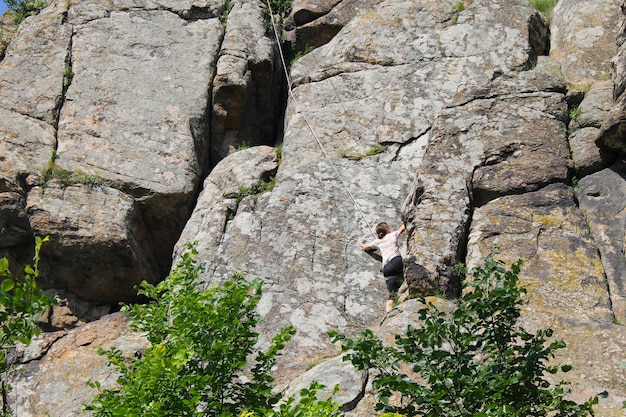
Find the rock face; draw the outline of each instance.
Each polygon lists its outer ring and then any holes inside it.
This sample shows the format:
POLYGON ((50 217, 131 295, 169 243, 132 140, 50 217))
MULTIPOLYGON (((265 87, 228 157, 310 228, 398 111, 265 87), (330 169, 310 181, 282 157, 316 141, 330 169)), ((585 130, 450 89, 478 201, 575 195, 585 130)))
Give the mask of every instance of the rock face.
POLYGON ((598 417, 622 416, 621 402, 626 398, 625 373, 619 366, 626 356, 625 159, 624 27, 624 2, 560 0, 548 19, 525 3, 500 0, 446 1, 296 1, 283 26, 293 52, 316 48, 292 63, 286 83, 264 0, 233 0, 228 10, 222 1, 82 0, 56 3, 21 25, 0 63, 0 254, 19 264, 29 260, 33 235, 51 235, 42 252, 42 286, 69 292, 68 303, 50 315, 46 327, 79 327, 47 334, 33 345, 41 350, 16 356, 25 372, 14 383, 19 394, 12 400, 19 416, 75 415, 92 393, 83 384, 90 378, 106 381, 108 370, 94 358, 73 363, 71 379, 59 374, 66 360, 100 345, 120 344, 130 353, 144 345, 125 329, 119 314, 83 325, 104 307, 71 311, 78 299, 111 304, 133 298, 136 283, 161 279, 189 242, 197 241, 199 259, 207 264, 200 280, 219 284, 236 272, 263 279, 261 346, 281 328, 292 324, 298 331, 275 369, 278 383, 294 391, 314 378, 331 387, 339 380, 344 386, 337 397, 348 416, 372 416, 374 401, 368 379, 337 358, 310 365, 339 352, 325 333, 331 329, 350 334, 372 327, 387 341, 416 319, 416 302, 410 299, 383 318, 386 290, 377 262, 361 251, 379 221, 408 226, 400 247, 405 259, 405 299, 417 294, 446 294, 452 304, 462 288, 453 266, 460 261, 474 266, 497 246, 504 261, 523 258, 522 280, 529 290, 522 324, 532 329, 551 327, 569 346, 558 359, 573 365, 573 396, 581 401, 605 389, 611 394, 596 407, 598 417), (68 399, 63 410, 53 407, 55 389, 68 399), (77 343, 84 331, 100 335, 88 343, 77 343))

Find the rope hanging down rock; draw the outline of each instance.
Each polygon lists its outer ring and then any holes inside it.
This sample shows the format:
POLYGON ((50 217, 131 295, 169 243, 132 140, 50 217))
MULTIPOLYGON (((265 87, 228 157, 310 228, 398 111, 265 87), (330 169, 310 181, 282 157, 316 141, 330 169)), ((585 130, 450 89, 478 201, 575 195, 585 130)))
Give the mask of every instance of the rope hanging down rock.
POLYGON ((345 188, 352 201, 354 206, 372 234, 376 237, 374 230, 366 218, 360 207, 336 166, 333 162, 315 131, 311 123, 304 112, 301 110, 300 105, 293 91, 293 87, 287 66, 283 50, 279 40, 280 38, 278 33, 273 11, 269 0, 266 0, 266 2, 269 12, 273 30, 277 41, 281 62, 286 79, 290 98, 291 98, 295 106, 296 112, 301 114, 308 128, 315 139, 323 155, 326 159, 345 188))

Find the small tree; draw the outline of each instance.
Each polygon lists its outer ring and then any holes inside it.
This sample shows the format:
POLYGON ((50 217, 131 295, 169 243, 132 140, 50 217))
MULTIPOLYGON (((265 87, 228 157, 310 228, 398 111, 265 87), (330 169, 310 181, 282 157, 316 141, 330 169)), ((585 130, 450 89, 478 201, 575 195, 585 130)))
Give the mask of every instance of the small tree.
POLYGON ((27 345, 31 342, 32 338, 40 334, 40 329, 37 323, 36 316, 42 313, 49 307, 54 304, 54 300, 46 296, 42 290, 38 288, 36 280, 39 276, 38 266, 40 258, 39 254, 42 243, 47 242, 48 238, 35 237, 35 245, 34 266, 25 266, 23 277, 15 277, 9 267, 9 262, 7 257, 0 259, 0 373, 2 379, 1 387, 2 401, 2 416, 8 416, 12 414, 7 402, 7 395, 11 388, 6 379, 9 369, 5 355, 6 350, 14 348, 17 342, 27 345))
POLYGON ((273 391, 273 378, 270 373, 280 351, 295 332, 292 327, 285 328, 274 337, 268 350, 257 352, 255 363, 249 370, 249 378, 240 378, 258 340, 258 333, 254 330, 260 319, 255 310, 261 296, 261 282, 258 278, 249 283, 238 273, 222 286, 211 286, 202 290, 196 281, 203 268, 195 260, 196 250, 191 245, 171 274, 162 282, 156 285, 142 283, 138 292, 151 300, 148 304, 127 306, 122 309, 130 315, 132 329, 145 333, 151 345, 140 357, 124 357, 121 351, 115 348, 99 352, 108 356, 109 362, 119 374, 117 387, 105 389, 97 382, 90 382, 99 392, 85 409, 93 412, 94 417, 127 416, 155 417, 160 416, 238 416, 245 412, 266 416, 282 395, 273 391))
POLYGON ((357 369, 376 369, 379 373, 372 382, 377 394, 377 409, 409 416, 439 417, 492 416, 561 416, 579 417, 593 415, 592 406, 598 402, 597 396, 581 405, 566 399, 566 381, 552 386, 545 378, 545 373, 555 374, 559 369, 567 373, 571 366, 556 367, 547 363, 557 350, 566 347, 563 341, 548 341, 552 336, 552 330, 540 330, 535 334, 528 333, 517 324, 525 289, 518 285, 521 261, 516 261, 508 271, 490 255, 483 264, 473 270, 473 281, 467 286, 454 311, 445 313, 429 302, 419 311, 421 326, 408 328, 405 335, 397 335, 395 347, 387 346, 369 330, 359 333, 354 340, 334 332, 331 336, 335 342, 341 342, 342 348, 357 369), (413 378, 399 371, 403 364, 413 371, 413 378))

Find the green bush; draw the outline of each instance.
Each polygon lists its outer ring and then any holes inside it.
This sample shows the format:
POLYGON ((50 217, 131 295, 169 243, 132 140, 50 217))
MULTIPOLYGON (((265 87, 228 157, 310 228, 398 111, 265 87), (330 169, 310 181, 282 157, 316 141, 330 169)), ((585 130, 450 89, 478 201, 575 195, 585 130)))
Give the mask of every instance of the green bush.
POLYGON ((13 16, 14 22, 19 23, 31 15, 35 15, 45 8, 50 4, 50 0, 4 0, 13 16))
POLYGON ((559 0, 528 0, 529 4, 547 17, 549 17, 550 13, 552 10, 556 5, 558 1, 559 0))
POLYGON ((0 259, 0 373, 2 379, 1 393, 2 407, 2 416, 8 416, 13 415, 6 401, 7 395, 11 388, 5 381, 9 369, 5 355, 6 350, 14 348, 16 343, 20 342, 26 345, 30 344, 32 338, 40 334, 40 329, 37 323, 36 317, 54 304, 55 300, 48 298, 37 285, 39 274, 38 266, 40 258, 40 247, 48 238, 35 237, 35 247, 34 264, 25 266, 23 277, 17 277, 13 275, 9 267, 9 262, 7 257, 0 259))
POLYGON ((92 411, 94 417, 127 416, 155 417, 160 416, 237 416, 251 413, 261 416, 290 416, 290 414, 273 414, 273 407, 281 398, 281 394, 274 391, 273 377, 269 374, 281 350, 294 333, 293 327, 286 327, 275 336, 267 350, 257 352, 253 366, 247 366, 258 340, 258 334, 254 329, 260 320, 255 310, 261 296, 261 282, 258 278, 249 283, 238 273, 222 286, 212 285, 205 289, 200 288, 196 280, 204 267, 196 265, 194 246, 190 246, 171 274, 162 282, 156 285, 142 283, 138 293, 150 299, 149 303, 122 307, 131 317, 131 328, 146 335, 151 346, 142 352, 141 357, 125 357, 119 349, 100 350, 119 375, 116 388, 104 389, 97 381, 89 384, 99 391, 92 402, 84 406, 85 410, 92 411), (247 378, 241 378, 245 368, 249 371, 247 378))
POLYGON ((545 378, 545 373, 567 372, 572 368, 566 365, 559 367, 547 364, 556 351, 565 347, 563 341, 549 341, 552 337, 552 330, 540 330, 534 335, 517 326, 524 289, 518 285, 518 275, 522 262, 518 261, 508 270, 490 256, 484 264, 473 270, 473 281, 468 284, 454 311, 450 313, 442 311, 430 302, 418 311, 422 324, 418 327, 409 327, 404 335, 397 335, 395 347, 387 346, 369 330, 359 333, 354 340, 334 332, 331 336, 335 342, 341 342, 342 350, 349 352, 346 357, 359 369, 374 369, 379 372, 372 382, 377 395, 377 409, 406 416, 440 417, 487 416, 562 416, 579 417, 593 415, 592 407, 598 400, 597 396, 582 404, 565 399, 567 393, 565 380, 553 386, 545 378), (413 378, 399 369, 412 369, 413 378))

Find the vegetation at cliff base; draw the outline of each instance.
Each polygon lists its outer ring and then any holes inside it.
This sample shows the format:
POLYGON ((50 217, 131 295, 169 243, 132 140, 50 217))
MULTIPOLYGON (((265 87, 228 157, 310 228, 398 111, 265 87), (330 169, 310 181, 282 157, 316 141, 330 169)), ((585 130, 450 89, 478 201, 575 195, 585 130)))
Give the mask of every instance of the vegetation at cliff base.
POLYGON ((556 351, 565 347, 565 342, 552 339, 552 330, 540 330, 534 335, 517 325, 525 289, 519 286, 518 275, 522 262, 517 260, 508 270, 490 255, 483 264, 472 271, 473 280, 465 285, 465 290, 454 311, 447 312, 424 300, 424 307, 419 310, 420 326, 407 328, 405 335, 396 335, 395 346, 387 346, 369 330, 359 333, 354 340, 332 331, 331 336, 335 342, 340 342, 347 359, 358 369, 374 369, 376 374, 371 385, 376 393, 378 410, 405 416, 439 417, 542 416, 579 417, 593 415, 592 406, 598 402, 597 395, 581 405, 567 399, 567 382, 563 381, 553 385, 546 378, 546 373, 568 372, 572 368, 568 365, 556 366, 549 363, 556 351))
POLYGON ((7 402, 9 392, 12 388, 6 383, 6 378, 10 370, 7 362, 6 351, 15 347, 18 342, 29 345, 33 337, 37 336, 41 333, 37 323, 37 315, 43 313, 46 309, 54 304, 55 300, 48 298, 38 286, 36 281, 39 276, 38 266, 40 258, 40 246, 49 239, 36 237, 35 242, 35 254, 33 259, 34 263, 25 267, 23 276, 14 276, 10 269, 9 260, 5 257, 0 260, 0 368, 2 403, 1 415, 4 417, 13 415, 7 402))
POLYGON ((336 416, 337 405, 331 401, 317 401, 316 393, 325 387, 316 383, 303 393, 297 403, 294 398, 284 400, 280 392, 276 392, 270 372, 280 352, 296 331, 291 327, 285 328, 275 336, 266 350, 256 352, 259 336, 254 327, 261 321, 255 309, 261 297, 261 280, 246 281, 239 273, 220 286, 212 285, 202 289, 197 280, 204 267, 197 264, 195 247, 191 245, 169 277, 155 286, 144 282, 138 292, 152 301, 146 304, 128 305, 122 309, 131 317, 131 328, 146 335, 151 346, 138 355, 127 357, 118 349, 101 350, 119 376, 115 388, 103 388, 99 382, 89 382, 98 392, 92 402, 84 406, 94 417, 127 416, 155 417, 160 416, 210 416, 233 417, 244 415, 275 417, 310 416, 304 410, 314 410, 316 416, 325 417, 336 416), (253 364, 247 364, 252 356, 256 357, 253 364), (276 406, 281 399, 282 405, 276 406))

